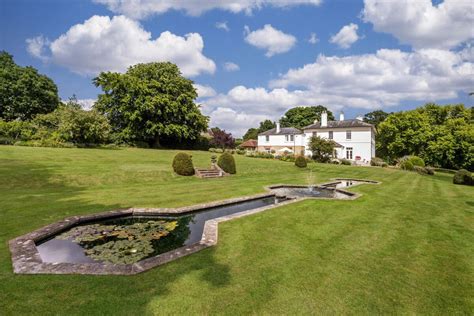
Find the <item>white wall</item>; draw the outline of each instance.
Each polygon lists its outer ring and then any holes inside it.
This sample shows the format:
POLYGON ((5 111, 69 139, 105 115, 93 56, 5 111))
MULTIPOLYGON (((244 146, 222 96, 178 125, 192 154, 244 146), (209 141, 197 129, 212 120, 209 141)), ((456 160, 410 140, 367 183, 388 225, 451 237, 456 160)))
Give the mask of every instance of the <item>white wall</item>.
POLYGON ((291 148, 294 146, 304 146, 305 144, 304 139, 304 135, 294 135, 294 141, 290 141, 290 134, 287 142, 286 139, 285 135, 269 135, 269 139, 268 143, 266 140, 266 136, 259 135, 258 138, 258 146, 285 146, 291 148))
POLYGON ((360 156, 362 161, 370 161, 375 154, 375 143, 373 139, 371 128, 358 127, 360 128, 350 128, 344 129, 340 128, 336 129, 317 129, 305 130, 306 138, 306 155, 312 155, 308 148, 309 139, 313 136, 313 132, 317 132, 318 137, 329 139, 329 131, 333 131, 333 140, 338 143, 344 146, 345 148, 337 148, 336 150, 339 158, 346 158, 346 147, 350 147, 353 148, 353 159, 354 161, 356 156, 360 156), (351 139, 346 139, 346 131, 351 130, 351 139))

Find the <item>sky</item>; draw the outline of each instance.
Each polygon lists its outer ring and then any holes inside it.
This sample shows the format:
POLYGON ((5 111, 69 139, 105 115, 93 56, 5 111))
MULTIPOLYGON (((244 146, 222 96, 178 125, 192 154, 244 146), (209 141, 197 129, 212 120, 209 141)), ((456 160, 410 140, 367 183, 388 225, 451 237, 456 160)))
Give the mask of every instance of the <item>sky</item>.
POLYGON ((210 116, 210 127, 218 126, 238 137, 265 119, 277 120, 289 109, 296 106, 324 105, 336 114, 343 110, 347 119, 379 109, 389 112, 412 109, 428 102, 443 104, 463 103, 471 107, 474 97, 467 95, 474 90, 474 1, 470 0, 217 0, 0 0, 0 49, 12 54, 16 62, 23 66, 31 65, 54 80, 58 86, 60 97, 66 100, 74 94, 87 109, 92 105, 101 91, 92 84, 92 79, 102 71, 124 72, 131 65, 143 62, 171 61, 179 66, 184 76, 193 80, 199 95, 198 101, 204 114, 210 116))

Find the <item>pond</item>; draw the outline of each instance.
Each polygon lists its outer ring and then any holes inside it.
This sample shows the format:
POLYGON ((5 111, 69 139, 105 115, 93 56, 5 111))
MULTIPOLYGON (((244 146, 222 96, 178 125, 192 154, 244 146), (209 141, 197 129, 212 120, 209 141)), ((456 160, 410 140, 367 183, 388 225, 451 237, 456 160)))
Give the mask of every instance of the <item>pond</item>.
POLYGON ((283 197, 267 196, 265 197, 210 208, 191 213, 176 215, 130 216, 91 222, 73 227, 46 240, 40 241, 35 245, 43 262, 86 263, 102 262, 118 264, 131 264, 178 248, 196 243, 201 240, 205 224, 207 220, 279 203, 288 199, 283 197))

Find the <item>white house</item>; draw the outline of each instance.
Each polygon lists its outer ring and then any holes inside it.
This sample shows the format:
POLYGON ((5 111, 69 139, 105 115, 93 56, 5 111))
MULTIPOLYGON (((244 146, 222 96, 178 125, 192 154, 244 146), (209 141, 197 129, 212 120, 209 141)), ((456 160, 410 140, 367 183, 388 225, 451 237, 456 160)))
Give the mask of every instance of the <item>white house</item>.
POLYGON ((277 154, 286 152, 301 155, 311 156, 311 152, 309 149, 309 141, 312 136, 316 135, 320 137, 333 140, 335 143, 335 148, 334 157, 341 158, 367 163, 375 156, 375 135, 373 125, 363 122, 361 117, 354 119, 345 120, 342 112, 339 121, 328 121, 326 112, 321 113, 321 122, 316 121, 311 125, 304 127, 302 131, 295 128, 281 128, 278 122, 276 128, 269 130, 258 135, 258 151, 269 152, 277 154))

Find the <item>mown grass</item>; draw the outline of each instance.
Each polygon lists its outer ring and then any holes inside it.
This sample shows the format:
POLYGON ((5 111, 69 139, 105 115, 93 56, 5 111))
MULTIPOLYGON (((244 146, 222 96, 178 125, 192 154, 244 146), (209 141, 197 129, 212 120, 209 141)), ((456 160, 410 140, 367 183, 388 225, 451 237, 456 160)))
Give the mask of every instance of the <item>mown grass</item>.
MULTIPOLYGON (((473 187, 452 185, 450 175, 439 173, 433 177, 389 169, 312 164, 304 171, 290 163, 237 156, 237 175, 221 179, 200 179, 174 176, 169 166, 176 151, 131 149, 112 150, 32 148, 0 146, 0 314, 69 314, 96 315, 177 314, 474 314, 473 187), (175 207, 263 192, 264 185, 280 183, 307 183, 309 168, 319 183, 334 177, 355 177, 382 181, 382 185, 362 185, 351 189, 364 195, 353 201, 309 200, 221 224, 219 228, 219 242, 217 246, 135 276, 25 275, 13 275, 7 244, 8 240, 70 215, 91 213, 130 206, 175 207)), ((211 154, 204 152, 191 152, 195 165, 206 167, 211 154)))

